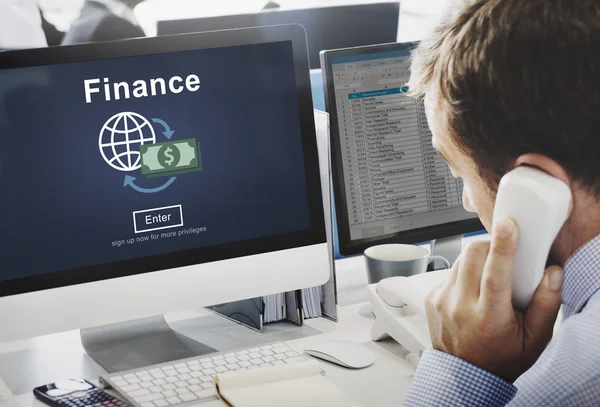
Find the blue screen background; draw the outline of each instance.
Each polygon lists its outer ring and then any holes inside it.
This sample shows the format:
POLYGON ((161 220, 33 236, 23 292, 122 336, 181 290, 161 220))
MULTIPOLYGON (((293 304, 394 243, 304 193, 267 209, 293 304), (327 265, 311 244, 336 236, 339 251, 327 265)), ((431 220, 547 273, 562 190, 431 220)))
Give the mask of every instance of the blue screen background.
MULTIPOLYGON (((0 253, 2 260, 0 280, 5 280, 94 265, 308 229, 310 225, 292 48, 290 42, 282 42, 112 59, 0 71, 0 253), (173 184, 162 192, 145 194, 123 186, 125 174, 135 176, 137 185, 148 189, 162 185, 168 178, 147 179, 140 171, 122 172, 110 167, 99 153, 98 138, 104 123, 115 114, 130 111, 148 118, 162 118, 175 131, 172 141, 194 138, 200 143, 203 171, 179 175, 173 184), (201 80, 200 91, 106 102, 102 94, 94 94, 91 104, 85 104, 84 79, 108 78, 113 82, 144 80, 161 77, 166 81, 174 75, 184 77, 195 73, 201 80), (182 204, 185 226, 153 233, 205 227, 207 232, 116 247, 113 242, 145 235, 134 233, 132 213, 136 211, 182 204)), ((159 125, 153 124, 158 142, 166 141, 159 125)))

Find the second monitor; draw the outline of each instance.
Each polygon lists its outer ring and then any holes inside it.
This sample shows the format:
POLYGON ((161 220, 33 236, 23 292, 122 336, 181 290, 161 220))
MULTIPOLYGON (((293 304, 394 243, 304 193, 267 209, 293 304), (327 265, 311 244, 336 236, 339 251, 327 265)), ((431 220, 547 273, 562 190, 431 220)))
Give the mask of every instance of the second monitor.
MULTIPOLYGON (((423 104, 407 96, 407 83, 410 76, 411 51, 417 43, 404 43, 326 51, 321 54, 327 110, 330 115, 331 125, 332 161, 340 253, 344 255, 358 254, 373 245, 384 243, 415 243, 454 236, 483 229, 477 215, 466 211, 462 204, 462 182, 454 178, 444 160, 433 147, 423 104)), ((451 262, 455 256, 446 254, 451 262)))

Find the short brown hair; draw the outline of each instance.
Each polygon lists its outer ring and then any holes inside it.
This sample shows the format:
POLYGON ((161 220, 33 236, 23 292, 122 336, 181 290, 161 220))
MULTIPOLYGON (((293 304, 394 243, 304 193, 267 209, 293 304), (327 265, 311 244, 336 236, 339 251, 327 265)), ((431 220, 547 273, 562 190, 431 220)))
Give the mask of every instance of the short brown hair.
POLYGON ((530 152, 543 154, 560 163, 574 180, 600 197, 600 0, 461 0, 455 2, 429 38, 421 42, 413 58, 410 89, 417 96, 423 96, 432 86, 436 88, 445 107, 447 123, 457 146, 474 159, 483 178, 494 187, 518 156, 530 152))

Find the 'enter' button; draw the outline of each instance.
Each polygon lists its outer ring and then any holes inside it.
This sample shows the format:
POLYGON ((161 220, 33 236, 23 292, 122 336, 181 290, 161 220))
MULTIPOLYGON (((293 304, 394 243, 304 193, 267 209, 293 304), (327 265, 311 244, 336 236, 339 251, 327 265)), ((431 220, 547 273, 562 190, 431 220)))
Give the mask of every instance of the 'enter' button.
POLYGON ((182 205, 175 205, 173 206, 150 209, 133 212, 134 232, 137 233, 141 233, 165 229, 184 226, 183 221, 182 205))

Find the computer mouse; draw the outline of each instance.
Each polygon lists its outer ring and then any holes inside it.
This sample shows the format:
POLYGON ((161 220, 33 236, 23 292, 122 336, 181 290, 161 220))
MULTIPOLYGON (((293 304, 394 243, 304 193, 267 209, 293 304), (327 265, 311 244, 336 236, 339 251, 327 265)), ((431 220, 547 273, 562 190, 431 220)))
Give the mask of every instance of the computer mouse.
POLYGON ((327 341, 308 346, 304 349, 305 353, 314 357, 322 359, 347 368, 356 369, 366 368, 374 363, 374 359, 372 353, 367 349, 364 346, 345 341, 327 341))

